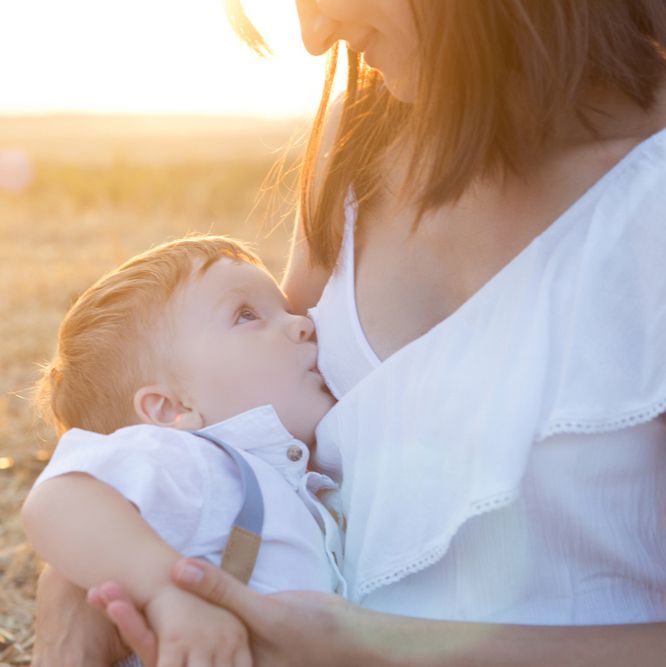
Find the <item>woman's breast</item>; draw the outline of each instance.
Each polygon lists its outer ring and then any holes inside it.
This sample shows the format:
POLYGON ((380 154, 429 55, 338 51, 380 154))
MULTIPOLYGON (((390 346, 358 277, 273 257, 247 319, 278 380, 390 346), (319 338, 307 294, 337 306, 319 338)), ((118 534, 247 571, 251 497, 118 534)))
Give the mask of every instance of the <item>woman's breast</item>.
POLYGON ((331 274, 318 303, 309 313, 315 323, 318 343, 318 366, 324 380, 335 397, 339 400, 375 368, 380 365, 381 361, 369 343, 359 321, 355 296, 354 253, 355 205, 347 206, 344 235, 336 268, 331 274))
POLYGON ((361 233, 358 245, 355 233, 355 206, 347 209, 344 236, 337 264, 326 285, 317 306, 309 311, 316 325, 319 348, 319 368, 333 394, 339 400, 388 357, 438 324, 448 313, 448 302, 441 284, 446 281, 440 261, 427 253, 423 239, 409 243, 390 224, 388 231, 370 243, 361 233))
POLYGON ((376 367, 380 362, 367 342, 351 307, 346 301, 335 277, 328 284, 318 305, 314 308, 310 309, 309 313, 315 323, 318 343, 318 367, 326 384, 334 396, 339 400, 376 367))

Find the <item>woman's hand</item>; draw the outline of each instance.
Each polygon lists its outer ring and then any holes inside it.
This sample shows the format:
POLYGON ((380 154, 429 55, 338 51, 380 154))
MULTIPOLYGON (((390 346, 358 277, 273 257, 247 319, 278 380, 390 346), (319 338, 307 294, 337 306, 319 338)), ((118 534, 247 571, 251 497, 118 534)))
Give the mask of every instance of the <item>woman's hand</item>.
POLYGON ((46 566, 39 579, 37 594, 36 637, 32 667, 108 667, 129 653, 128 649, 123 645, 115 628, 103 614, 86 604, 85 591, 72 584, 49 566, 46 566))
POLYGON ((107 618, 117 629, 125 643, 140 659, 144 667, 156 667, 158 658, 158 641, 156 635, 127 592, 120 586, 112 582, 108 582, 100 586, 91 588, 87 594, 87 602, 101 612, 106 614, 107 618))
MULTIPOLYGON (((256 667, 308 667, 312 665, 338 667, 343 664, 372 664, 358 662, 358 649, 359 629, 363 627, 360 617, 367 613, 334 595, 312 592, 289 592, 270 595, 259 595, 216 567, 197 561, 185 560, 178 563, 173 574, 174 581, 187 590, 212 603, 225 608, 237 615, 248 627, 252 652, 252 664, 256 667), (202 575, 196 582, 188 581, 188 574, 202 575), (347 659, 353 654, 356 661, 347 659)), ((156 638, 143 617, 136 609, 127 594, 117 585, 108 583, 89 592, 90 602, 107 610, 107 615, 117 626, 123 638, 139 656, 146 667, 156 667, 156 638)))
POLYGON ((115 584, 108 583, 89 590, 88 601, 98 608, 106 609, 107 615, 123 629, 127 639, 146 667, 179 667, 186 664, 192 667, 252 667, 252 661, 246 628, 234 615, 223 609, 170 584, 159 590, 145 607, 145 619, 136 609, 124 590, 115 584))
POLYGON ((183 560, 174 567, 172 580, 180 586, 212 603, 223 607, 237 615, 249 628, 255 667, 310 667, 314 665, 322 667, 358 664, 358 649, 354 629, 364 626, 360 618, 365 612, 336 595, 305 591, 297 591, 266 595, 255 593, 225 572, 199 561, 183 560))

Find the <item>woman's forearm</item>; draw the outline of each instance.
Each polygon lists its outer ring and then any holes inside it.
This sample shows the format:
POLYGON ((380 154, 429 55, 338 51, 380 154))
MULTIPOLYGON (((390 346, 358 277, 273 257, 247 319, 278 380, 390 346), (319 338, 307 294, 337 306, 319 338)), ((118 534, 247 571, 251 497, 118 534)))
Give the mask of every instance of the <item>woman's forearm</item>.
POLYGON ((299 667, 314 664, 326 667, 507 667, 664 667, 666 653, 666 624, 598 626, 541 626, 456 622, 420 619, 375 612, 355 605, 331 594, 307 592, 285 592, 263 597, 212 565, 184 559, 173 570, 174 583, 212 603, 232 611, 248 626, 255 643, 255 665, 299 667))
POLYGON ((541 667, 625 667, 632 665, 643 667, 657 667, 666 664, 666 623, 602 626, 544 626, 434 621, 360 611, 366 618, 354 621, 350 630, 354 638, 349 644, 352 648, 345 664, 372 667, 410 666, 417 667, 517 667, 537 665, 541 667))

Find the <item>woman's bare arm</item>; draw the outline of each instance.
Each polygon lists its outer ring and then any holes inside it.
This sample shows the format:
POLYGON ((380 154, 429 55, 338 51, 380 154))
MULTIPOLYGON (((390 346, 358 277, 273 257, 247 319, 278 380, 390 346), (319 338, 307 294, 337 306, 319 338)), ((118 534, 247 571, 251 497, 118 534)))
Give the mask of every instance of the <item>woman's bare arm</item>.
POLYGON ((320 267, 312 267, 307 243, 299 216, 297 214, 291 243, 289 257, 282 282, 282 288, 286 294, 294 311, 300 314, 304 314, 318 302, 329 276, 328 272, 320 267))
MULTIPOLYGON (((663 667, 666 652, 666 623, 603 626, 541 626, 437 621, 373 612, 351 604, 334 595, 310 592, 290 592, 264 596, 255 593, 225 573, 209 565, 183 560, 174 569, 174 580, 185 589, 231 611, 244 621, 251 633, 254 667, 306 667, 313 664, 324 667, 464 667, 625 667, 632 665, 643 667, 663 667), (196 582, 192 580, 192 572, 202 575, 196 582)), ((123 600, 124 612, 118 626, 122 634, 137 653, 148 655, 148 645, 142 646, 142 638, 151 636, 143 618, 132 607, 128 596, 118 595, 116 586, 115 600, 123 600)))
POLYGON ((356 621, 356 648, 349 665, 367 665, 371 667, 390 667, 409 664, 415 667, 533 667, 560 667, 564 665, 579 667, 626 667, 631 664, 646 667, 657 667, 663 664, 666 653, 666 623, 603 626, 544 626, 434 621, 366 612, 365 619, 356 621))
MULTIPOLYGON (((347 665, 351 667, 516 667, 574 667, 626 667, 633 664, 642 667, 661 667, 666 655, 666 623, 604 626, 540 626, 437 621, 371 612, 329 595, 300 593, 277 594, 264 601, 231 578, 211 567, 201 566, 203 578, 196 584, 185 584, 187 589, 234 612, 245 621, 258 644, 258 660, 254 665, 307 665, 299 656, 320 656, 317 665, 347 665)), ((177 578, 183 567, 180 563, 174 571, 177 578)))
MULTIPOLYGON (((317 303, 329 277, 330 272, 320 266, 313 265, 308 246, 299 210, 296 215, 287 264, 281 284, 292 306, 297 313, 303 314, 317 303)), ((314 188, 316 197, 319 189, 322 185, 327 168, 327 157, 333 145, 341 118, 343 99, 337 98, 329 109, 323 133, 321 146, 315 170, 314 188)), ((340 216, 340 220, 331 220, 330 224, 341 225, 344 212, 341 210, 335 213, 340 216)))

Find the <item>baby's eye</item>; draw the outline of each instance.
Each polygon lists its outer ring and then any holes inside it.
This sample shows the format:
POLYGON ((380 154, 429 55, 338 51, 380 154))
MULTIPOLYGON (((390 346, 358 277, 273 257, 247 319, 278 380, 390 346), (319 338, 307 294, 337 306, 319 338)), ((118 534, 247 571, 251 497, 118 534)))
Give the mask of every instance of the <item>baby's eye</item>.
POLYGON ((238 312, 236 323, 240 324, 258 319, 257 314, 250 308, 244 305, 238 312))

